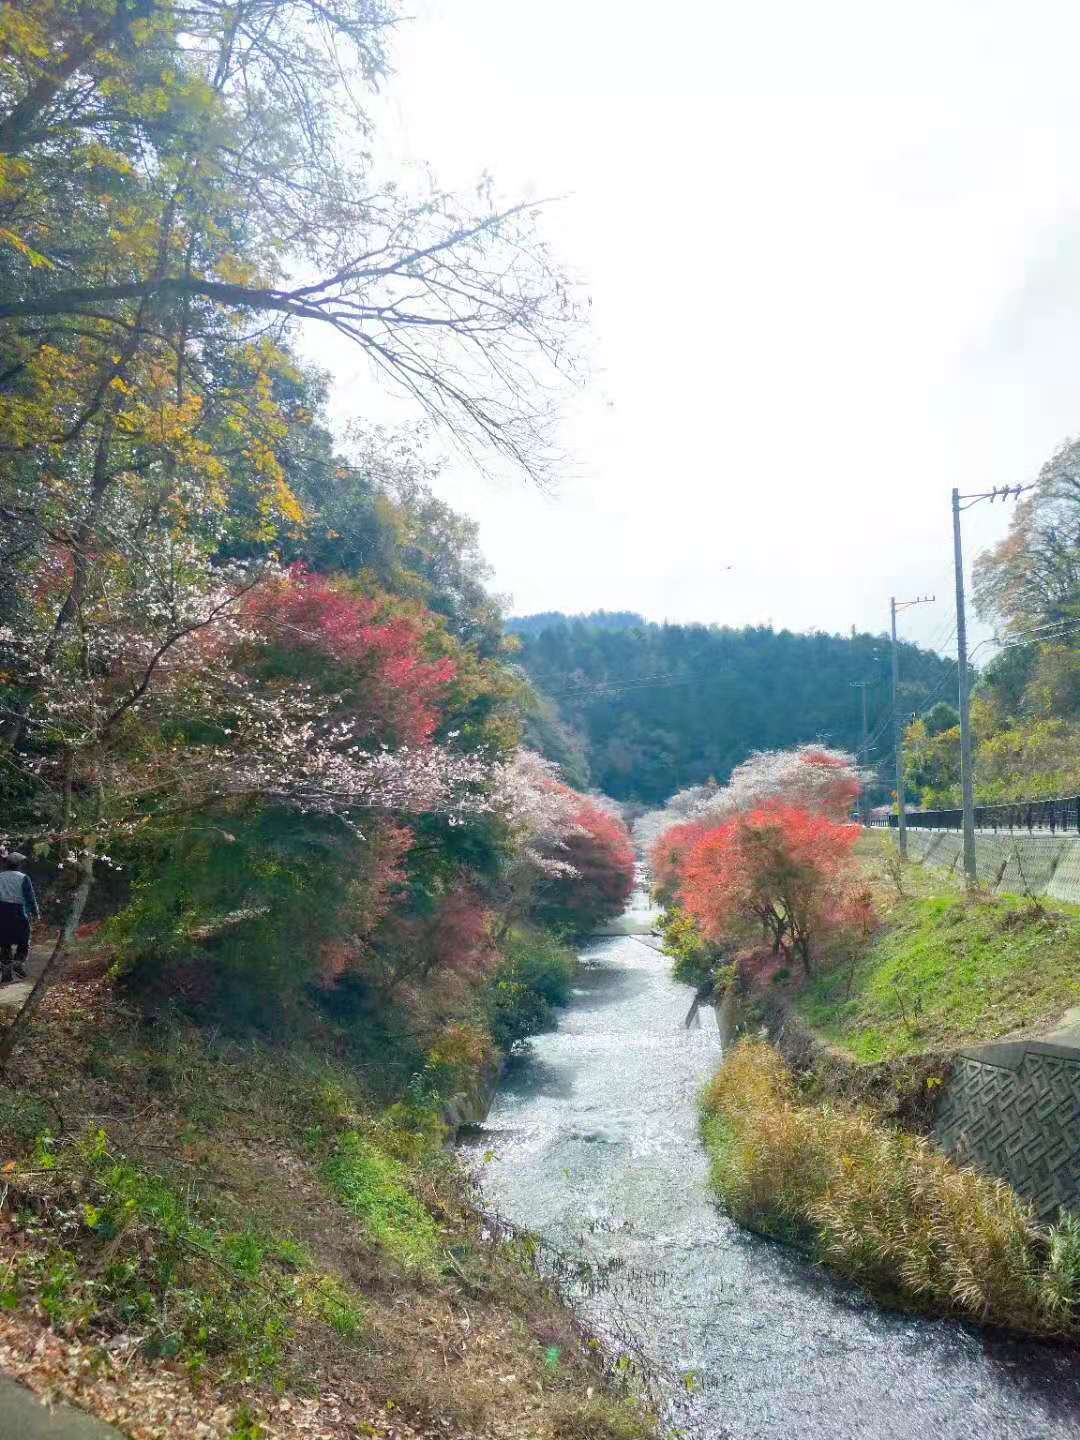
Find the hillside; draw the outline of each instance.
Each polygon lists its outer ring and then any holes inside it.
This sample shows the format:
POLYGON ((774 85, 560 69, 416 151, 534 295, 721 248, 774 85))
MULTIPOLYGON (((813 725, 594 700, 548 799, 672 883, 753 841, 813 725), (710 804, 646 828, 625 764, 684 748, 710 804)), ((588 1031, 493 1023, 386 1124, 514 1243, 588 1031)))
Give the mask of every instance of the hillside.
MULTIPOLYGON (((716 626, 639 623, 618 628, 608 615, 577 617, 547 615, 510 622, 520 645, 519 660, 545 700, 531 722, 532 742, 565 766, 574 784, 587 782, 620 799, 655 805, 676 790, 714 776, 721 781, 752 751, 816 740, 855 751, 861 744, 860 698, 854 682, 868 680, 870 763, 885 766, 880 796, 888 794, 889 645, 886 637, 863 633, 846 636, 716 626)), ((955 692, 955 663, 914 645, 903 644, 900 657, 902 713, 914 713, 955 692)))

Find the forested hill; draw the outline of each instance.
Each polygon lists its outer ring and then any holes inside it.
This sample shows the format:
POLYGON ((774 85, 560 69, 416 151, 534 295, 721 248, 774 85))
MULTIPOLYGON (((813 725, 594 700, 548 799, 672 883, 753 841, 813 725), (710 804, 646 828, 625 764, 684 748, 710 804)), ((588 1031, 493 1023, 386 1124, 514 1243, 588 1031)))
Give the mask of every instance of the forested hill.
MULTIPOLYGON (((637 622, 613 627, 609 615, 570 617, 553 614, 515 621, 522 664, 543 698, 532 721, 533 742, 562 764, 574 784, 590 783, 616 798, 654 804, 680 788, 713 776, 722 781, 752 750, 787 747, 815 739, 855 750, 861 741, 859 680, 869 680, 870 762, 885 765, 889 758, 889 644, 886 636, 801 634, 761 627, 741 628, 637 622)), ((901 713, 906 720, 935 701, 955 696, 956 663, 907 643, 901 646, 901 713)))

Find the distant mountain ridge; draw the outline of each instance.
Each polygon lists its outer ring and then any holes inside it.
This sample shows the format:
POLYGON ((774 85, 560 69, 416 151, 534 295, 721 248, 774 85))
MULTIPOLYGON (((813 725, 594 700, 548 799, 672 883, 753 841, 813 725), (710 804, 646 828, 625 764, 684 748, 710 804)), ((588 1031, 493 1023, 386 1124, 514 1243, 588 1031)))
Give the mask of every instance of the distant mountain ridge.
POLYGON ((529 635, 534 635, 545 629, 562 624, 574 622, 584 623, 600 629, 623 629, 643 627, 648 623, 638 612, 600 610, 586 613, 570 614, 556 611, 536 613, 521 617, 508 617, 505 622, 505 628, 511 633, 529 635))
MULTIPOLYGON (((861 741, 861 698, 857 683, 868 680, 869 762, 882 768, 879 798, 887 798, 891 784, 891 710, 888 636, 863 633, 844 636, 783 630, 650 622, 634 612, 599 612, 578 617, 554 612, 512 619, 506 626, 520 641, 519 661, 542 698, 530 719, 530 741, 563 766, 573 784, 590 784, 619 799, 654 805, 678 789, 714 777, 722 782, 750 752, 818 741, 857 751, 861 741)), ((903 720, 956 693, 956 663, 912 644, 900 645, 900 713, 903 720)))

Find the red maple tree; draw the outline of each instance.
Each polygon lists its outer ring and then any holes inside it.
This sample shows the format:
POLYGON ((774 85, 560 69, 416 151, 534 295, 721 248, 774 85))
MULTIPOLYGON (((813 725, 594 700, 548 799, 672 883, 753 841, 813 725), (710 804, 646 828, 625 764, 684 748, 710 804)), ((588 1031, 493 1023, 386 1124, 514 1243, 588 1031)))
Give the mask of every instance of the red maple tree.
MULTIPOLYGON (((350 692, 354 717, 364 721, 371 738, 416 746, 429 741, 439 721, 439 707, 447 684, 455 678, 455 663, 447 657, 429 658, 425 653, 425 628, 419 616, 395 612, 389 597, 364 595, 350 582, 315 574, 296 564, 283 579, 252 592, 246 607, 246 618, 278 651, 336 662, 346 683, 353 682, 350 692)), ((322 668, 324 683, 330 679, 322 668)))
POLYGON ((854 826, 837 823, 822 814, 787 805, 773 805, 737 817, 704 833, 687 851, 681 869, 680 899, 710 940, 728 938, 749 920, 759 922, 776 951, 797 956, 808 974, 812 971, 814 950, 827 935, 844 926, 865 920, 866 896, 856 887, 851 854, 858 832, 854 826))
POLYGON ((621 820, 583 797, 573 817, 573 828, 564 841, 558 857, 573 867, 574 874, 552 877, 546 884, 542 907, 549 917, 582 931, 621 914, 634 886, 635 855, 628 831, 621 820))

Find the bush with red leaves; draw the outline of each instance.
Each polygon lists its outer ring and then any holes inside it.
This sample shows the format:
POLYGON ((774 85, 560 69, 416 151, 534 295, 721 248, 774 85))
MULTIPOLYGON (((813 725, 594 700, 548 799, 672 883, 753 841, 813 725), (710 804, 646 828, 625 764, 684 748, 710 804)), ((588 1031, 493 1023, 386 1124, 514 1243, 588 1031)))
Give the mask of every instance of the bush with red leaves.
POLYGON ((696 844, 715 828, 706 821, 689 821, 667 828, 650 850, 648 856, 653 892, 656 899, 663 905, 670 905, 677 899, 682 881, 683 867, 688 854, 696 844))
POLYGON ((558 857, 572 866, 575 873, 555 876, 545 881, 538 906, 541 919, 581 932, 619 915, 625 907, 634 886, 635 857, 629 833, 621 820, 583 797, 574 818, 573 829, 565 838, 558 857))

